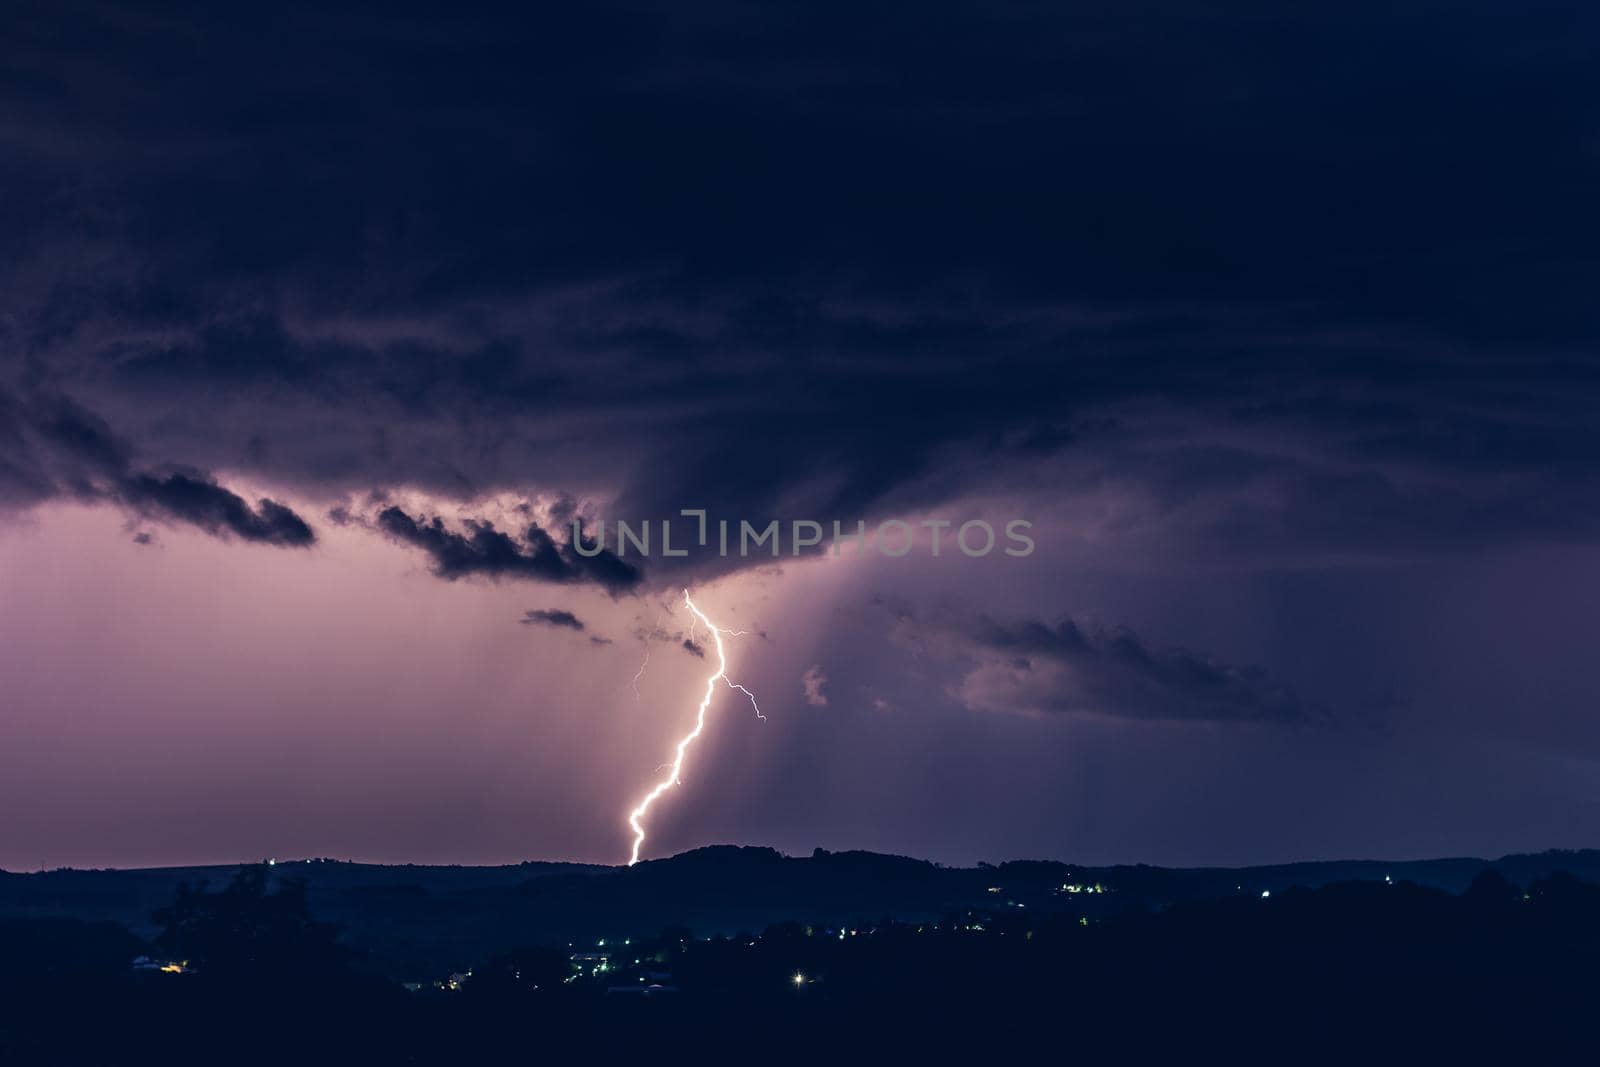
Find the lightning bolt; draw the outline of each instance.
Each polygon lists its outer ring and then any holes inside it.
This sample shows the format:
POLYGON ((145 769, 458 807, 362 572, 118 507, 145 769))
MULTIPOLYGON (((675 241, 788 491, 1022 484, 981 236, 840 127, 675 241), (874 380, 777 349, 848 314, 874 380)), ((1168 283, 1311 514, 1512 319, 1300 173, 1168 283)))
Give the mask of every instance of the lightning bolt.
POLYGON ((714 625, 694 603, 685 588, 684 602, 699 623, 704 624, 712 636, 717 657, 717 669, 706 681, 705 690, 696 712, 695 724, 692 730, 679 740, 675 752, 675 758, 669 766, 667 775, 660 780, 628 816, 628 822, 635 835, 629 865, 637 864, 646 833, 643 821, 654 802, 669 790, 681 783, 681 771, 687 752, 704 730, 707 712, 719 681, 744 693, 750 700, 759 718, 765 720, 753 694, 742 686, 732 682, 726 678, 727 662, 722 636, 733 631, 725 631, 714 625))
POLYGON ((649 638, 646 638, 645 655, 643 660, 638 670, 632 680, 631 685, 633 691, 636 699, 636 703, 640 701, 641 697, 640 691, 638 687, 638 683, 644 672, 648 664, 650 656, 649 638))
POLYGON ((643 641, 645 648, 644 658, 630 684, 637 703, 641 700, 641 696, 638 684, 644 673, 650 660, 651 650, 650 642, 656 637, 660 630, 660 622, 664 609, 657 614, 650 630, 645 634, 643 641))
POLYGON ((766 721, 766 717, 762 712, 757 702, 755 695, 742 685, 734 682, 724 676, 723 680, 728 687, 735 689, 745 694, 749 699, 758 719, 762 721, 766 721))

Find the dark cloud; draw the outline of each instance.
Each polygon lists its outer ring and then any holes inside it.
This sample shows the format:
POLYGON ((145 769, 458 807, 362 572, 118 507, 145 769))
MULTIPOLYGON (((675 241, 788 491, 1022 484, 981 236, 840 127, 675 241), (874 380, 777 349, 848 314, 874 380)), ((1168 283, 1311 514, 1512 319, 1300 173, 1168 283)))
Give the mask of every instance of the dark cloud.
POLYGON ((15 399, 0 388, 0 505, 13 508, 30 506, 56 495, 57 486, 40 465, 38 458, 30 447, 25 431, 25 423, 15 399))
MULTIPOLYGON (((658 518, 703 505, 737 519, 870 518, 1015 483, 1047 499, 1114 482, 1155 500, 1157 517, 1214 547, 1267 558, 1552 540, 1600 541, 1592 412, 1600 402, 1596 173, 1600 70, 1574 45, 1599 31, 1600 13, 1500 19, 1510 4, 1473 3, 1471 19, 1423 6, 1356 5, 1262 17, 1246 5, 1000 5, 943 3, 908 41, 901 12, 789 7, 738 14, 597 7, 483 24, 448 12, 336 15, 290 3, 285 18, 306 32, 267 41, 195 5, 183 18, 210 46, 92 10, 17 18, 5 46, 32 73, 0 133, 0 254, 9 307, 0 329, 0 381, 69 390, 119 429, 58 411, 29 431, 86 469, 104 471, 133 453, 325 493, 403 484, 458 501, 494 491, 616 495, 611 517, 658 518), (1072 471, 1016 470, 1063 454, 1082 460, 1072 471)), ((466 533, 464 549, 417 528, 447 577, 469 572, 569 581, 536 547, 466 533)), ((67 485, 0 411, 0 502, 27 507, 67 485)), ((621 559, 599 557, 583 577, 615 590, 639 580, 621 559)), ((650 577, 704 562, 659 559, 650 577)))
POLYGON ((124 471, 129 464, 130 448, 117 438, 105 420, 84 408, 68 397, 60 395, 47 395, 35 399, 31 413, 31 425, 42 437, 95 470, 112 473, 124 471))
POLYGON ((260 499, 254 507, 203 471, 188 469, 156 473, 133 466, 133 448, 118 436, 103 418, 66 395, 37 391, 22 404, 0 389, 0 495, 8 483, 27 489, 33 503, 62 495, 117 503, 141 516, 190 524, 215 535, 286 547, 304 547, 316 541, 313 529, 288 506, 270 499, 260 499))
MULTIPOLYGON (((623 560, 609 549, 602 549, 592 556, 576 552, 570 541, 561 545, 561 550, 568 563, 587 580, 594 582, 614 593, 635 588, 643 581, 644 575, 640 568, 623 560)), ((579 524, 572 527, 573 533, 581 539, 587 550, 594 548, 594 543, 583 536, 583 525, 579 524)))
POLYGON ((567 628, 577 631, 583 631, 586 625, 574 614, 568 611, 557 609, 531 609, 526 611, 520 622, 524 624, 540 625, 558 628, 567 628))
POLYGON ((1153 649, 1127 628, 1086 626, 1065 618, 1053 625, 1037 620, 998 622, 985 616, 920 619, 905 613, 898 620, 899 638, 915 646, 928 647, 966 662, 966 673, 952 693, 973 710, 1025 713, 1081 713, 1128 719, 1314 726, 1331 721, 1327 710, 1273 681, 1259 668, 1227 665, 1198 653, 1180 649, 1153 649))
MULTIPOLYGON (((1552 269, 1585 270, 1596 218, 1584 195, 1597 76, 1575 42, 1591 38, 1596 15, 1496 20, 1507 4, 1475 3, 1466 22, 1427 6, 1359 4, 1261 18, 1249 5, 1036 6, 944 3, 909 42, 901 12, 791 7, 731 16, 613 5, 483 24, 444 12, 357 16, 288 5, 314 31, 269 41, 196 5, 186 15, 214 47, 198 51, 155 24, 137 27, 92 13, 36 16, 10 33, 11 48, 41 57, 92 45, 96 70, 49 75, 13 108, 11 178, 35 195, 78 168, 106 167, 91 193, 128 211, 75 220, 76 199, 13 200, 4 220, 18 247, 41 231, 115 224, 147 234, 166 271, 124 280, 117 310, 151 324, 183 319, 205 297, 172 284, 298 274, 324 283, 317 302, 341 307, 354 295, 427 309, 462 293, 655 269, 702 281, 804 279, 826 263, 866 291, 977 272, 1015 288, 1107 298, 1320 298, 1366 314, 1446 321, 1464 332, 1569 335, 1595 325, 1577 292, 1549 283, 1552 269), (267 120, 242 134, 229 120, 252 102, 267 120), (1544 312, 1538 324, 1518 323, 1516 305, 1544 312), (133 101, 111 90, 130 81, 143 90, 133 101), (1368 62, 1352 69, 1348 50, 1361 45, 1368 62), (1467 262, 1434 253, 1472 247, 1467 262)), ((225 373, 237 381, 317 375, 268 318, 239 314, 205 356, 162 337, 128 373, 225 373)), ((687 332, 631 321, 614 332, 657 356, 690 361, 687 332)), ((806 326, 799 301, 755 302, 741 317, 767 332, 806 326)), ((62 294, 49 324, 63 331, 82 313, 82 295, 62 294)), ((502 368, 488 350, 461 373, 489 378, 502 368)))
POLYGON ((611 639, 595 635, 590 635, 589 640, 592 645, 601 646, 610 645, 614 643, 611 639))
POLYGON ((648 627, 641 625, 635 626, 630 632, 633 638, 642 642, 660 642, 673 645, 698 658, 705 658, 706 653, 703 645, 695 641, 693 637, 681 630, 667 628, 658 624, 648 627))
POLYGON ((64 397, 55 394, 18 396, 0 387, 0 507, 25 507, 64 494, 93 495, 95 477, 119 475, 127 464, 124 446, 114 439, 104 422, 64 397))
POLYGON ((119 483, 118 491, 122 501, 142 514, 186 522, 216 535, 232 535, 247 541, 290 547, 310 546, 315 540, 314 530, 292 510, 272 499, 261 499, 254 509, 240 496, 200 475, 173 473, 165 476, 142 474, 130 476, 119 483))
POLYGON ((552 582, 592 582, 616 594, 632 589, 641 579, 637 569, 606 552, 589 559, 579 554, 570 543, 559 544, 537 524, 529 524, 520 541, 484 520, 466 520, 463 533, 448 529, 441 518, 415 518, 392 504, 377 515, 377 527, 397 540, 424 550, 432 559, 435 574, 448 580, 474 575, 552 582))

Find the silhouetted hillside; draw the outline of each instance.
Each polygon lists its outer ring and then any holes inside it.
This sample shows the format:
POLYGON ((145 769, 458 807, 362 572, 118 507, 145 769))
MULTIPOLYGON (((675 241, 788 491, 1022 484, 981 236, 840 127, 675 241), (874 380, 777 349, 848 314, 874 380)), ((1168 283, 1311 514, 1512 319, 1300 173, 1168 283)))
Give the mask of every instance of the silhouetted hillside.
POLYGON ((157 933, 142 940, 116 924, 54 917, 0 919, 0 1063, 140 1065, 223 1054, 233 1063, 432 1063, 617 1056, 790 1059, 981 1061, 1026 1055, 1092 1062, 1361 1063, 1584 1062, 1593 1041, 1592 1005, 1600 994, 1600 887, 1562 872, 1519 883, 1487 867, 1459 894, 1393 877, 1278 890, 1239 890, 1151 907, 1103 881, 1048 882, 1075 869, 1036 863, 951 871, 917 861, 859 853, 793 859, 765 849, 714 848, 622 871, 549 873, 511 886, 432 891, 418 887, 349 884, 323 899, 361 900, 370 911, 362 935, 379 945, 401 904, 440 946, 454 928, 484 939, 465 969, 403 984, 376 976, 347 929, 314 913, 308 884, 278 867, 244 867, 218 889, 183 887, 152 918, 157 933), (682 913, 697 893, 707 914, 730 915, 729 908, 843 911, 869 900, 909 901, 916 908, 966 887, 984 900, 925 920, 780 921, 721 937, 673 927, 567 945, 523 936, 623 907, 635 917, 682 913), (759 894, 758 904, 729 903, 741 891, 759 894), (496 932, 480 924, 497 915, 509 923, 496 932), (1040 890, 1037 909, 1017 896, 1040 890))
MULTIPOLYGON (((458 971, 509 945, 561 944, 650 935, 669 927, 684 927, 701 936, 761 929, 778 922, 857 924, 891 918, 914 923, 971 908, 1091 919, 1209 900, 1258 897, 1262 893, 1356 881, 1408 881, 1458 894, 1490 866, 1522 885, 1561 871, 1600 883, 1600 851, 1554 851, 1495 860, 1449 859, 1404 862, 1340 861, 1239 868, 1170 869, 1146 866, 1091 867, 1048 861, 1020 861, 955 869, 901 856, 818 850, 808 857, 789 857, 768 848, 712 846, 626 868, 557 863, 529 863, 503 867, 389 866, 323 861, 279 862, 272 874, 304 880, 311 909, 318 918, 338 924, 371 970, 398 980, 422 979, 458 971)), ((0 874, 0 917, 47 916, 118 922, 142 937, 154 934, 151 913, 170 902, 180 882, 225 885, 237 867, 0 874)))

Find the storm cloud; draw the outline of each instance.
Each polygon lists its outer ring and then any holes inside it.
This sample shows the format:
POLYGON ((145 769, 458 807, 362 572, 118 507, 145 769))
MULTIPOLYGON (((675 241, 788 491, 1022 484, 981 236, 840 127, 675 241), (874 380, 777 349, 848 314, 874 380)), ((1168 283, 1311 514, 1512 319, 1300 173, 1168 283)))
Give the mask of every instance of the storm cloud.
MULTIPOLYGON (((1595 21, 1465 19, 1365 5, 1261 19, 1242 7, 1158 7, 1146 18, 1092 6, 941 5, 907 49, 899 14, 810 7, 739 19, 737 49, 720 17, 599 7, 520 21, 301 14, 308 31, 268 42, 204 10, 189 13, 206 42, 95 13, 40 15, 7 36, 39 88, 9 101, 0 232, 9 308, 0 326, 0 383, 42 382, 105 417, 37 426, 83 463, 103 467, 131 451, 198 471, 225 470, 316 498, 407 485, 454 503, 493 493, 565 493, 632 521, 707 505, 737 519, 876 518, 944 505, 980 490, 1069 499, 1113 483, 1151 502, 1142 520, 1209 552, 1277 562, 1553 541, 1600 542, 1596 366, 1594 153, 1600 74, 1568 46, 1595 21), (53 62, 76 37, 96 42, 92 69, 53 62)), ((640 576, 613 560, 583 566, 526 538, 480 527, 453 534, 393 518, 384 528, 434 555, 436 572, 632 586, 640 576)), ((26 508, 71 487, 23 451, 0 413, 0 502, 26 508)), ((202 509, 218 529, 289 532, 289 526, 217 501, 202 509)), ((650 577, 740 562, 660 559, 650 577)))
POLYGON ((314 543, 315 535, 311 527, 290 508, 270 499, 261 499, 253 509, 242 497, 206 478, 191 474, 175 473, 162 476, 140 473, 118 483, 121 500, 144 515, 168 518, 188 523, 214 534, 236 536, 243 540, 281 546, 302 547, 314 543))
POLYGON ((526 625, 537 625, 556 628, 565 628, 577 631, 585 630, 585 625, 573 612, 557 609, 529 609, 519 621, 526 625))
POLYGON ((1066 618, 1053 624, 1031 619, 1000 622, 983 615, 963 616, 948 612, 925 619, 902 614, 897 623, 900 639, 913 646, 933 650, 964 665, 965 674, 950 692, 963 705, 976 711, 1034 714, 1082 713, 1124 719, 1307 726, 1331 723, 1329 710, 1272 681, 1262 668, 1225 664, 1202 654, 1178 648, 1154 649, 1128 628, 1085 625, 1066 618))
POLYGON ((117 435, 103 418, 64 394, 38 392, 21 403, 0 389, 0 500, 20 495, 34 503, 63 496, 116 504, 141 517, 187 524, 217 536, 283 547, 306 547, 316 542, 315 531, 291 507, 264 497, 254 505, 204 471, 190 468, 163 471, 137 468, 134 447, 117 435))
POLYGON ((639 583, 639 570, 606 551, 589 558, 579 554, 570 543, 559 544, 538 524, 529 524, 518 538, 502 531, 486 520, 466 519, 460 532, 449 529, 441 517, 415 518, 400 507, 391 505, 378 514, 375 525, 396 540, 423 550, 431 559, 434 573, 450 581, 472 575, 559 583, 591 581, 616 594, 626 591, 639 583))

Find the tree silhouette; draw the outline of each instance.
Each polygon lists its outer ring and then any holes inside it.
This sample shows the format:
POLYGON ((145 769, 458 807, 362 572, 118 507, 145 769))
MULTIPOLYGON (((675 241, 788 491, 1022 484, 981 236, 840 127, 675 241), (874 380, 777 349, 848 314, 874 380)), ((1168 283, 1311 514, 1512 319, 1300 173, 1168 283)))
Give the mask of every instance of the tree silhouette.
POLYGON ((566 950, 547 947, 533 947, 520 949, 493 957, 474 971, 472 981, 466 986, 474 996, 505 995, 538 991, 547 992, 560 990, 565 980, 575 972, 566 950))
POLYGON ((313 981, 342 973, 351 953, 337 942, 338 930, 333 924, 316 921, 309 912, 304 881, 281 878, 274 887, 266 864, 243 867, 227 887, 217 893, 207 893, 205 884, 179 886, 173 904, 155 912, 152 919, 163 927, 157 943, 173 957, 186 961, 199 972, 218 978, 247 981, 279 980, 289 977, 313 981))
POLYGON ((1464 894, 1463 899, 1473 906, 1484 909, 1504 908, 1512 906, 1521 896, 1521 891, 1494 868, 1488 868, 1476 876, 1464 894))

